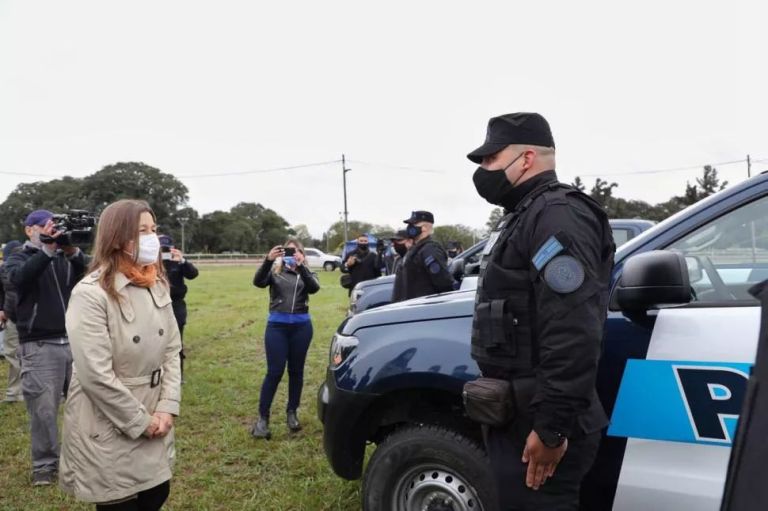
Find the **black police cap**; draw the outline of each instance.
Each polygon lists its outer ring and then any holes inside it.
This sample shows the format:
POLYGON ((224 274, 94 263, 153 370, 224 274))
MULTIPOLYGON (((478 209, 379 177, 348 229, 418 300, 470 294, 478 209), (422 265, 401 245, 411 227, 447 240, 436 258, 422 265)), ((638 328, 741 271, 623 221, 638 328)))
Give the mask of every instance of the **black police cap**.
POLYGON ((467 155, 468 159, 479 165, 482 161, 483 157, 492 155, 502 150, 510 144, 519 144, 549 147, 555 147, 549 124, 544 117, 537 113, 528 113, 522 112, 503 115, 489 119, 485 143, 467 155))
POLYGON ((393 236, 389 238, 389 239, 393 241, 398 240, 404 240, 408 238, 408 235, 406 230, 398 230, 393 236))
POLYGON ((431 212, 427 211, 419 210, 421 211, 413 211, 409 219, 404 220, 404 223, 410 224, 414 224, 420 222, 426 222, 434 224, 434 217, 431 212))

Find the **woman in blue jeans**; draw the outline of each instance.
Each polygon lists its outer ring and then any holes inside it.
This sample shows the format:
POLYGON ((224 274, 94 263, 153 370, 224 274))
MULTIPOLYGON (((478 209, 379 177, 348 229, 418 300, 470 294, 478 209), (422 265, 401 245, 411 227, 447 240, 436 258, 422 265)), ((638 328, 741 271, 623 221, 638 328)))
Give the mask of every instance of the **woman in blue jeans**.
POLYGON ((303 384, 304 366, 313 331, 308 305, 309 295, 317 292, 320 288, 317 278, 304 264, 304 249, 301 243, 295 240, 288 240, 284 245, 272 248, 254 277, 254 285, 260 288, 270 287, 269 316, 265 336, 265 349, 267 361, 267 371, 261 389, 259 407, 259 416, 250 433, 256 438, 272 438, 269 426, 270 408, 279 383, 287 365, 289 381, 289 394, 287 406, 287 426, 292 433, 302 429, 297 415, 303 384))

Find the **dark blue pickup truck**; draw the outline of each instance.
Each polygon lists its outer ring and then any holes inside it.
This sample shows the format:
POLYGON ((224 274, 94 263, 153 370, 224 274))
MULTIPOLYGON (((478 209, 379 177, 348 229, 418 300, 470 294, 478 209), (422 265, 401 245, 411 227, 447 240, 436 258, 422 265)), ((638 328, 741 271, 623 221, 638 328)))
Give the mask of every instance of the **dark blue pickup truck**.
MULTIPOLYGON (((709 197, 631 239, 617 251, 598 382, 599 396, 611 420, 594 466, 582 488, 582 510, 716 511, 719 507, 734 430, 756 346, 760 316, 758 303, 747 292, 751 285, 768 278, 768 175, 760 175, 709 197)), ((332 340, 327 378, 318 393, 318 413, 324 425, 324 447, 332 469, 346 480, 362 477, 366 445, 376 445, 365 470, 362 507, 366 510, 495 510, 494 494, 479 427, 464 416, 461 394, 464 383, 480 376, 469 350, 474 291, 458 291, 375 308, 346 318, 332 340)))

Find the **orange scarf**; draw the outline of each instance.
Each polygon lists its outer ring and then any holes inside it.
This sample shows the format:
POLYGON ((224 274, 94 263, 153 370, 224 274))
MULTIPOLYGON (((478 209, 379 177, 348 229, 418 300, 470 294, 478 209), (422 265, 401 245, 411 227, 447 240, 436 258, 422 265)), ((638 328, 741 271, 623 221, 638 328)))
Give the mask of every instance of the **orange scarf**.
POLYGON ((141 267, 126 259, 122 259, 119 265, 118 270, 126 276, 131 282, 133 284, 140 287, 150 288, 155 284, 158 275, 157 266, 153 264, 141 267))

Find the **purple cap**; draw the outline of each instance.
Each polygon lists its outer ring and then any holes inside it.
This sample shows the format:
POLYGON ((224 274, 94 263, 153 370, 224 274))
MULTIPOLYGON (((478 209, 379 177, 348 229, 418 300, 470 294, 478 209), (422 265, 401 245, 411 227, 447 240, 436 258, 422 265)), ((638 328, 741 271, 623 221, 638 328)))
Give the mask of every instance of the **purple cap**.
POLYGON ((161 235, 157 238, 159 238, 160 244, 163 247, 172 247, 174 246, 174 242, 172 238, 168 235, 161 235))
POLYGON ((49 210, 36 210, 28 214, 25 220, 25 226, 29 227, 34 225, 43 226, 48 222, 48 220, 52 219, 53 215, 49 210))

